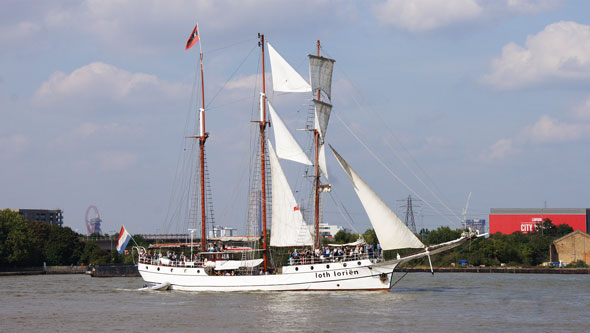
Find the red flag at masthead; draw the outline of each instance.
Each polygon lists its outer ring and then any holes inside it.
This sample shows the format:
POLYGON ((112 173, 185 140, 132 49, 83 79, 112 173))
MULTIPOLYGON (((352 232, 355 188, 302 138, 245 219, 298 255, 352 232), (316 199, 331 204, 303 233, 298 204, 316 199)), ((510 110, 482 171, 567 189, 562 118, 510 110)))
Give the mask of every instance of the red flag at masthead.
POLYGON ((190 49, 193 45, 199 41, 198 28, 198 24, 197 24, 188 39, 185 50, 186 50, 190 49))

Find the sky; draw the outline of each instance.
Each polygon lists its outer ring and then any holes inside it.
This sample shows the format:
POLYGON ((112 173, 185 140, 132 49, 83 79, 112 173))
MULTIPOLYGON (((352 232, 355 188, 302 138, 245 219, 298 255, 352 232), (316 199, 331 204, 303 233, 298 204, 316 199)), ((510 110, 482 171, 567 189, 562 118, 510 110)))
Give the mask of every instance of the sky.
MULTIPOLYGON (((416 226, 433 229, 441 225, 458 226, 470 192, 471 196, 466 218, 488 218, 489 208, 534 207, 589 207, 590 71, 590 2, 578 0, 505 0, 257 1, 8 1, 0 3, 0 208, 64 209, 64 225, 85 234, 86 207, 96 205, 103 221, 102 230, 111 234, 124 224, 131 233, 186 232, 186 219, 175 212, 189 186, 179 174, 191 170, 183 166, 194 143, 184 137, 195 133, 194 115, 199 106, 197 73, 199 48, 183 49, 194 25, 198 22, 204 59, 207 130, 207 157, 216 223, 246 231, 251 152, 261 69, 257 36, 260 32, 297 71, 307 78, 307 54, 316 53, 316 41, 321 39, 322 55, 335 59, 332 103, 334 107, 326 139, 398 214, 405 219, 404 197, 413 196, 416 226)), ((324 221, 362 232, 370 225, 346 177, 332 156, 327 156, 333 195, 326 199, 324 221), (334 203, 341 203, 355 222, 350 226, 334 203)), ((305 94, 278 94, 267 93, 288 126, 294 129, 305 127, 311 97, 305 94)), ((290 181, 304 207, 307 196, 302 193, 309 179, 291 174, 290 181)), ((292 131, 298 140, 309 143, 305 131, 292 131)), ((285 169, 297 174, 302 168, 285 161, 285 169)), ((267 61, 267 79, 272 79, 267 61)))

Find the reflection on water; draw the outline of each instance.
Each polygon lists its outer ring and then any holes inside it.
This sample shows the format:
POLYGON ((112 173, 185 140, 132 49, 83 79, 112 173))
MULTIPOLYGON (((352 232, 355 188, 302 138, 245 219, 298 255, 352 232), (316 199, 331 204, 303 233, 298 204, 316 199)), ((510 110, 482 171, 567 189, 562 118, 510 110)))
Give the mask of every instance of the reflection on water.
POLYGON ((138 291, 144 285, 140 278, 92 278, 82 275, 61 275, 6 277, 0 278, 0 331, 129 331, 233 331, 326 332, 355 331, 359 332, 418 331, 438 332, 451 330, 464 332, 477 330, 496 331, 516 330, 525 331, 582 331, 586 329, 590 300, 587 296, 590 276, 586 275, 489 274, 453 273, 431 275, 427 273, 411 273, 395 285, 392 292, 217 292, 184 292, 178 291, 156 292, 138 291))

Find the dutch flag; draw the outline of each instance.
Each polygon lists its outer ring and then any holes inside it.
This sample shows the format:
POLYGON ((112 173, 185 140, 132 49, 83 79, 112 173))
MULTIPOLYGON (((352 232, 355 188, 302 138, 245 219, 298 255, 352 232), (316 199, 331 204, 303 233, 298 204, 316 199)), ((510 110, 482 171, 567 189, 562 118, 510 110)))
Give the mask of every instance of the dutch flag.
POLYGON ((122 227, 119 236, 117 244, 117 250, 120 255, 124 252, 127 245, 131 238, 131 236, 127 231, 123 225, 122 227))

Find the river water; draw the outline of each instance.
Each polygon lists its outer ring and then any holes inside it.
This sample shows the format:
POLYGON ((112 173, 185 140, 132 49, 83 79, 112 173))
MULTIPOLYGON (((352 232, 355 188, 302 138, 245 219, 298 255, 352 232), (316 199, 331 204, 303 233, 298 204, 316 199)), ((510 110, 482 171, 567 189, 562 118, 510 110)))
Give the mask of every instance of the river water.
POLYGON ((428 273, 410 273, 389 292, 247 292, 233 293, 158 291, 137 291, 143 284, 142 278, 93 278, 83 275, 52 275, 0 277, 0 332, 43 331, 112 331, 255 332, 259 331, 270 332, 380 332, 401 331, 420 332, 535 331, 546 332, 563 331, 580 332, 589 330, 590 296, 590 275, 448 273, 432 275, 428 273))

